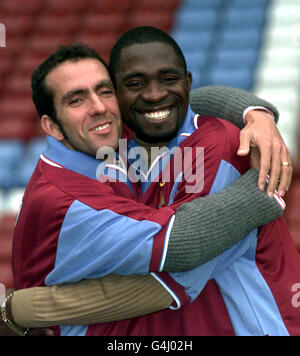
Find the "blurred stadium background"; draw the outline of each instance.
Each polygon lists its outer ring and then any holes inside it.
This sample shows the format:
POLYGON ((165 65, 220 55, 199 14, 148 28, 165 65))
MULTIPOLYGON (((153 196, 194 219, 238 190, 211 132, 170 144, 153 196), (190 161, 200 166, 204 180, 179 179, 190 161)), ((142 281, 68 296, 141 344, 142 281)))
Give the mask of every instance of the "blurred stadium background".
POLYGON ((299 132, 300 66, 300 0, 74 0, 0 0, 0 22, 6 26, 6 47, 0 48, 0 246, 0 283, 13 288, 13 280, 11 268, 11 253, 12 237, 15 219, 24 190, 40 154, 45 146, 45 138, 39 126, 39 120, 32 102, 30 84, 31 74, 35 67, 60 45, 72 42, 85 42, 99 51, 103 58, 108 60, 110 51, 116 39, 129 28, 141 25, 152 25, 169 32, 180 44, 187 59, 188 65, 193 74, 195 87, 206 85, 224 85, 248 90, 274 103, 281 112, 279 127, 291 153, 295 172, 293 186, 285 199, 288 203, 285 216, 297 246, 300 252, 300 217, 299 213, 300 197, 299 132))

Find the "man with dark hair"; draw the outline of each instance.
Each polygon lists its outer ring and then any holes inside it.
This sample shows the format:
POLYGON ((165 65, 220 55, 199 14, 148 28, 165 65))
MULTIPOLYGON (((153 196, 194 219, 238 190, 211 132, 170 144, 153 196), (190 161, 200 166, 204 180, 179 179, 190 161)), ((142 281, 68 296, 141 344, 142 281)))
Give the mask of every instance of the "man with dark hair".
MULTIPOLYGON (((90 127, 90 125, 83 121, 83 126, 82 122, 76 121, 76 123, 78 130, 74 130, 72 133, 71 127, 68 122, 68 120, 71 120, 71 116, 69 116, 74 108, 78 109, 78 105, 80 107, 86 105, 86 102, 91 102, 97 91, 101 87, 99 95, 104 95, 103 100, 109 98, 111 99, 111 92, 110 88, 107 84, 108 83, 107 78, 104 81, 105 82, 107 81, 106 86, 104 91, 101 90, 104 88, 98 85, 101 82, 103 85, 103 81, 101 81, 93 86, 89 84, 88 88, 81 87, 74 84, 72 88, 68 88, 67 84, 71 83, 71 77, 73 77, 72 80, 76 79, 75 73, 81 69, 80 74, 85 73, 85 71, 90 75, 82 77, 90 80, 92 71, 91 72, 91 68, 87 67, 87 61, 79 61, 71 63, 66 60, 66 62, 64 62, 59 66, 51 71, 48 76, 48 82, 47 84, 51 86, 51 89, 55 88, 56 90, 53 91, 53 99, 57 109, 58 107, 58 116, 62 121, 64 128, 67 129, 68 136, 66 138, 62 133, 57 126, 53 125, 53 120, 46 115, 42 117, 42 124, 46 131, 56 138, 57 140, 62 142, 65 146, 72 150, 76 149, 82 152, 90 154, 95 147, 95 145, 100 147, 104 137, 108 134, 111 136, 113 129, 115 133, 118 126, 115 122, 113 118, 110 118, 105 121, 101 122, 96 122, 94 126, 90 127), (91 133, 91 135, 101 136, 95 138, 90 135, 90 131, 95 132, 100 131, 102 134, 91 133), (65 80, 64 80, 61 85, 57 78, 61 79, 62 75, 65 80), (64 105, 69 105, 69 107, 64 108, 64 105), (90 143, 86 144, 87 140, 90 143), (85 62, 83 67, 83 62, 85 62), (103 135, 103 130, 105 132, 103 135), (61 118, 64 117, 64 120, 61 118), (72 135, 68 134, 71 133, 72 135)), ((53 163, 53 158, 51 161, 51 154, 53 155, 54 150, 56 145, 56 149, 61 149, 62 151, 63 147, 59 147, 52 141, 52 153, 51 150, 45 153, 50 155, 50 160, 43 158, 44 162, 48 163, 48 164, 52 162, 52 166, 59 168, 60 164, 56 162, 53 163)), ((175 258, 175 254, 170 260, 168 254, 170 250, 168 247, 166 263, 165 266, 169 264, 173 264, 172 270, 176 271, 176 269, 181 267, 173 267, 177 264, 178 266, 178 261, 174 261, 178 258, 178 256, 183 257, 181 252, 175 258)), ((55 267, 51 273, 52 277, 48 276, 48 282, 54 275, 54 281, 60 274, 55 267), (56 269, 56 272, 52 272, 56 269)), ((96 110, 89 109, 87 112, 91 117, 96 114, 96 110)), ((84 172, 80 167, 81 174, 87 175, 88 170, 84 172)), ((181 237, 182 237, 184 233, 184 228, 180 233, 181 237)), ((192 264, 187 264, 188 268, 193 268, 192 264)), ((90 60, 88 60, 89 67, 92 64, 90 60)), ((170 242, 173 240, 171 231, 170 242)), ((192 207, 193 211, 197 205, 193 205, 192 207)), ((188 257, 193 252, 194 251, 189 251, 188 257)), ((199 252, 198 250, 197 255, 196 259, 199 258, 199 252)), ((115 112, 114 116, 118 122, 116 113, 115 112)), ((68 153, 70 157, 74 155, 69 152, 68 153)), ((22 219, 22 210, 21 212, 20 219, 22 219)), ((76 179, 73 174, 71 178, 76 179)), ((183 229, 182 220, 180 224, 183 229)), ((99 114, 100 111, 99 107, 97 113, 99 114)), ((66 185, 62 189, 67 189, 66 185)), ((194 226, 198 231, 198 226, 194 226)), ((65 175, 66 170, 62 171, 65 175)), ((76 194, 80 194, 79 193, 76 189, 76 194)), ((125 190, 124 195, 128 194, 125 190)), ((169 210, 165 210, 166 213, 169 212, 169 210)), ((68 214, 72 214, 69 210, 68 214)), ((127 231, 129 235, 130 235, 130 231, 127 231)), ((193 235, 193 243, 195 238, 193 235)), ((76 274, 76 270, 72 271, 76 274)), ((18 236, 18 229, 16 233, 18 236)), ((96 72, 95 68, 92 69, 96 72)), ((77 158, 80 157, 76 154, 77 158)), ((164 115, 164 113, 158 115, 164 115)), ((112 138, 115 138, 114 134, 112 138)), ((183 214, 183 220, 185 215, 183 214)), ((191 222, 189 219, 189 225, 191 222)), ((202 259, 205 256, 201 256, 202 259)), ((122 257, 121 259, 121 265, 122 263, 122 257)), ((112 146, 111 142, 109 145, 112 146)), ((73 189, 71 186, 71 191, 73 189)), ((146 116, 148 112, 147 110, 146 116)), ((71 194, 75 194, 74 192, 71 194)), ((108 186, 112 187, 111 185, 108 186)))

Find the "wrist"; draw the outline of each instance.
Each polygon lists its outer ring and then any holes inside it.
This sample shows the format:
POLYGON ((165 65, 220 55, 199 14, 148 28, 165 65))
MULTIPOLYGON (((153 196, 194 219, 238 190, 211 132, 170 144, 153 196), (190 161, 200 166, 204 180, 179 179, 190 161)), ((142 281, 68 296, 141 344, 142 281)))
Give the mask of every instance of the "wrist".
POLYGON ((264 107, 258 106, 251 106, 247 108, 246 108, 243 113, 243 120, 245 124, 250 123, 255 120, 256 115, 257 117, 256 113, 260 111, 260 112, 264 114, 265 117, 268 117, 274 121, 272 122, 275 122, 275 118, 273 112, 264 107))
POLYGON ((13 317, 12 312, 12 304, 11 304, 13 296, 13 293, 7 295, 5 299, 3 301, 0 308, 1 310, 1 314, 0 312, 2 322, 6 325, 5 326, 16 334, 20 336, 24 336, 28 333, 29 329, 25 329, 16 324, 13 317))

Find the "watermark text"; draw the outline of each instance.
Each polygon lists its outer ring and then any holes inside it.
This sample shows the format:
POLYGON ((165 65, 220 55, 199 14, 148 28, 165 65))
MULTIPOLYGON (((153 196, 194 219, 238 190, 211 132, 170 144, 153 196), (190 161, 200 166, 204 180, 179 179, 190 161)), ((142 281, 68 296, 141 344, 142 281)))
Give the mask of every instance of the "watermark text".
POLYGON ((5 24, 4 26, 1 22, 0 25, 0 47, 6 47, 6 31, 5 24))
POLYGON ((112 147, 101 147, 97 152, 96 158, 101 161, 97 169, 96 175, 98 180, 103 183, 120 181, 121 182, 126 182, 130 181, 131 183, 144 182, 150 183, 157 182, 176 182, 185 182, 185 189, 187 194, 203 192, 204 184, 204 147, 173 147, 170 149, 167 147, 152 147, 150 151, 142 147, 136 146, 128 149, 126 139, 119 139, 119 153, 116 153, 112 147))
POLYGON ((4 284, 0 283, 0 305, 1 305, 3 300, 5 299, 6 293, 6 289, 4 284))
POLYGON ((291 301, 294 308, 299 308, 300 306, 300 283, 295 283, 292 287, 291 291, 295 293, 292 298, 292 301, 291 301))

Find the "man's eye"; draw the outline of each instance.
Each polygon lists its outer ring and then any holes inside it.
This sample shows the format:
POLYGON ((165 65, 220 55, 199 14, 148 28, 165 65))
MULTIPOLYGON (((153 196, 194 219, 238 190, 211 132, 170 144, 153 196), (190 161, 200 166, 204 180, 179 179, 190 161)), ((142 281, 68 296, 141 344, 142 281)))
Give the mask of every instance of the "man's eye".
POLYGON ((82 100, 83 99, 77 98, 75 99, 70 100, 70 102, 69 102, 71 106, 75 106, 80 104, 82 100))
POLYGON ((177 81, 178 78, 173 76, 169 76, 171 77, 165 77, 165 81, 168 82, 172 82, 177 81))
POLYGON ((131 89, 137 89, 142 87, 143 85, 143 83, 139 82, 129 82, 131 83, 127 83, 126 86, 131 89))
POLYGON ((99 93, 96 95, 106 98, 108 98, 114 95, 114 90, 109 88, 101 88, 103 89, 99 89, 97 93, 99 93))

